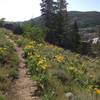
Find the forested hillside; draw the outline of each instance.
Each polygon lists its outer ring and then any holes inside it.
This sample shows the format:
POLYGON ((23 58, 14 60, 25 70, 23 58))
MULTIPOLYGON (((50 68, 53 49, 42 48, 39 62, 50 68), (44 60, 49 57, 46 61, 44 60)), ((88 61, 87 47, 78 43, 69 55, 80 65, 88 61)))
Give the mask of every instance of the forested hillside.
MULTIPOLYGON (((71 23, 75 20, 77 20, 78 24, 80 28, 93 27, 97 25, 100 25, 100 12, 90 11, 92 12, 87 12, 73 11, 69 11, 68 14, 69 18, 69 22, 71 22, 71 23)), ((33 21, 36 23, 40 24, 42 17, 38 17, 33 19, 32 20, 33 21)), ((30 20, 30 21, 31 21, 31 20, 30 20)))

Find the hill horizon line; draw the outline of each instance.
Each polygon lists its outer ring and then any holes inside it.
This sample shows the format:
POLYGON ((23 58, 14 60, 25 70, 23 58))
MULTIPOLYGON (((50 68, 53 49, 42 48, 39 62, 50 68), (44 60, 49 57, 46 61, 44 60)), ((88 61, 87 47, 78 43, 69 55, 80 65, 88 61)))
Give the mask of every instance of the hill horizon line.
MULTIPOLYGON (((94 11, 96 10, 90 11, 82 11, 74 10, 70 10, 72 11, 68 11, 68 13, 71 12, 75 12, 86 13, 90 13, 95 12, 96 13, 100 13, 100 11, 94 11)), ((35 17, 30 19, 30 17, 28 20, 24 20, 20 21, 22 20, 17 21, 13 21, 12 19, 12 21, 6 20, 6 22, 20 22, 29 21, 29 20, 37 18, 41 16, 40 14, 39 16, 37 16, 35 17)), ((1 18, 5 18, 5 19, 7 18, 3 17, 1 18)))

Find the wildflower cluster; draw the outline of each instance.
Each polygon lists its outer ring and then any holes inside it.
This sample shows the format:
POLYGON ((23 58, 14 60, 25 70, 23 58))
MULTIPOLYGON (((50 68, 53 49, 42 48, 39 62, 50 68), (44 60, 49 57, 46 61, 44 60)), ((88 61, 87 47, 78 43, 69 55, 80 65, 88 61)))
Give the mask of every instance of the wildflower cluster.
POLYGON ((0 47, 0 54, 4 53, 6 50, 6 48, 2 47, 0 47))
POLYGON ((46 58, 39 58, 38 63, 37 61, 37 66, 39 66, 44 70, 48 68, 49 66, 47 62, 46 58))
POLYGON ((37 42, 33 41, 29 43, 25 46, 24 50, 25 48, 25 50, 34 49, 34 46, 37 44, 35 43, 37 42))
POLYGON ((56 61, 60 63, 63 62, 64 62, 65 59, 63 55, 56 55, 55 58, 56 61))
MULTIPOLYGON (((24 48, 26 55, 27 65, 32 75, 33 80, 35 80, 39 83, 40 82, 42 84, 43 88, 47 89, 47 87, 45 86, 52 86, 52 83, 55 83, 55 87, 50 87, 51 90, 56 87, 56 84, 57 80, 61 80, 62 82, 58 84, 63 85, 63 81, 57 77, 53 77, 55 76, 53 75, 59 75, 61 70, 61 72, 65 72, 65 77, 67 72, 68 76, 69 80, 71 76, 71 78, 72 84, 74 81, 77 85, 78 83, 77 88, 81 88, 89 91, 87 91, 87 92, 95 94, 100 94, 100 87, 96 87, 96 76, 93 72, 94 66, 96 66, 96 63, 93 64, 92 60, 91 62, 89 57, 87 57, 87 58, 83 56, 83 58, 81 55, 74 53, 69 52, 71 51, 65 51, 61 48, 56 47, 56 46, 45 43, 31 42, 27 43, 29 44, 25 45, 25 48, 24 48), (49 67, 54 66, 52 69, 49 67), (49 85, 44 85, 45 84, 46 84, 49 83, 49 85), (97 88, 96 90, 93 88, 97 88), (56 74, 54 73, 59 72, 56 74)), ((68 87, 70 86, 63 86, 67 89, 66 87, 70 88, 68 87)), ((76 85, 72 86, 75 87, 76 87, 76 85)), ((55 90, 54 92, 56 93, 55 90)), ((63 78, 62 76, 61 78, 63 78)), ((66 91, 65 89, 64 91, 66 91)))
POLYGON ((6 54, 7 49, 3 47, 0 47, 0 59, 2 59, 6 54))
POLYGON ((49 66, 49 65, 46 58, 36 53, 35 52, 33 56, 29 56, 29 59, 34 60, 35 63, 37 67, 36 69, 41 70, 46 70, 49 66))
MULTIPOLYGON (((34 41, 33 41, 31 42, 27 45, 25 46, 24 50, 27 56, 27 57, 29 60, 34 62, 35 64, 35 68, 37 66, 36 70, 42 69, 43 70, 47 69, 49 65, 48 65, 46 57, 41 56, 38 51, 38 53, 36 53, 36 48, 37 46, 40 47, 42 46, 42 44, 38 44, 34 41)), ((34 65, 33 64, 33 66, 34 66, 34 65)))
POLYGON ((99 86, 94 85, 90 85, 89 88, 90 91, 98 95, 100 95, 100 88, 97 87, 99 86))
POLYGON ((24 48, 25 56, 32 57, 34 50, 36 44, 35 41, 31 41, 33 42, 29 42, 27 45, 26 44, 24 48))
POLYGON ((100 95, 100 85, 99 84, 95 84, 94 87, 96 88, 93 89, 94 93, 97 93, 95 94, 100 95))

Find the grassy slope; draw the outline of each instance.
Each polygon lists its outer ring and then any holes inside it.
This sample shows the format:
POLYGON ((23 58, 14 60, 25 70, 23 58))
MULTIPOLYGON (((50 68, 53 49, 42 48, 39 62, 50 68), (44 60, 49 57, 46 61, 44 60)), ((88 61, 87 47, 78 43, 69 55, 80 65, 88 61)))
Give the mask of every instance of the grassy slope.
POLYGON ((6 99, 5 95, 10 88, 11 83, 12 85, 12 80, 16 78, 17 78, 17 73, 18 59, 16 52, 12 44, 7 40, 5 36, 7 32, 8 33, 10 32, 4 29, 0 29, 0 47, 2 50, 0 52, 0 100, 4 100, 6 99), (3 49, 4 48, 6 49, 3 49))
POLYGON ((95 59, 86 56, 82 56, 79 54, 73 53, 67 50, 63 50, 63 49, 56 46, 45 43, 38 43, 35 41, 30 41, 30 40, 26 38, 22 38, 17 41, 17 44, 18 42, 19 46, 22 46, 25 52, 26 62, 27 66, 29 69, 31 73, 32 77, 32 79, 37 81, 41 87, 43 89, 41 89, 43 93, 43 100, 66 100, 65 97, 65 93, 70 92, 71 92, 76 95, 77 100, 98 100, 99 97, 98 92, 96 95, 97 90, 99 90, 100 88, 100 72, 99 74, 100 68, 100 59, 98 58, 93 58, 95 59))
MULTIPOLYGON (((95 59, 86 56, 82 56, 79 54, 73 53, 67 50, 63 50, 63 49, 56 46, 45 43, 39 43, 35 41, 30 40, 26 38, 20 37, 22 38, 18 39, 18 36, 13 36, 15 35, 10 34, 10 38, 11 38, 18 41, 16 41, 20 47, 21 45, 25 52, 26 63, 28 68, 31 73, 32 77, 32 79, 37 81, 39 87, 42 92, 42 100, 66 100, 65 95, 65 93, 70 92, 71 92, 76 95, 77 100, 99 100, 99 94, 97 90, 100 90, 100 72, 99 74, 100 68, 100 59, 98 58, 93 58, 95 59)), ((2 95, 6 93, 9 88, 9 87, 11 84, 11 79, 12 79, 16 77, 16 68, 18 64, 18 58, 16 58, 16 54, 14 48, 11 43, 8 42, 4 35, 5 34, 9 33, 8 31, 4 30, 0 30, 0 47, 5 47, 7 48, 7 52, 5 52, 3 57, 1 58, 0 63, 0 90, 1 96, 0 100, 3 100, 2 97, 3 99, 2 95)))

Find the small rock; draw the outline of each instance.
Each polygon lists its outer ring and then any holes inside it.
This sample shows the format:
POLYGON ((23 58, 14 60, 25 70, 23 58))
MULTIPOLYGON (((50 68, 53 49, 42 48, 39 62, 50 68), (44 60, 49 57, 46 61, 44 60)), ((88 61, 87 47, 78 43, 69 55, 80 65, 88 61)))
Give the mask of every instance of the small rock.
POLYGON ((75 100, 75 97, 73 93, 71 92, 69 92, 64 95, 66 96, 68 100, 75 100))

